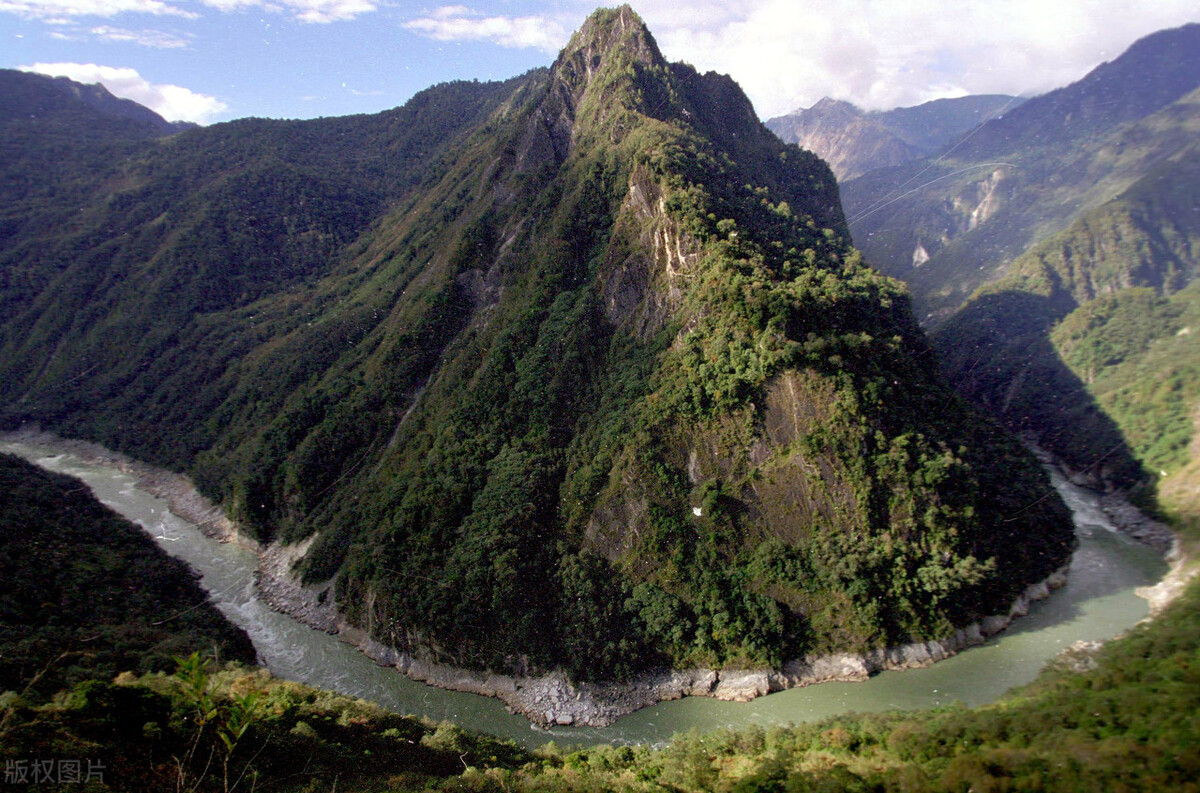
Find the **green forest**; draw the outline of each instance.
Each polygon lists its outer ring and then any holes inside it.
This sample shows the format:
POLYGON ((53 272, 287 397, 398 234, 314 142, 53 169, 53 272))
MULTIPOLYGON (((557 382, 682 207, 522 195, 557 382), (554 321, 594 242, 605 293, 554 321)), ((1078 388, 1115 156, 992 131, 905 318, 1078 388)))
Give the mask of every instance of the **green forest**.
MULTIPOLYGON (((1108 99, 1190 48, 1192 30, 1135 47, 1104 79, 1026 102, 939 164, 917 163, 845 184, 858 209, 925 167, 935 180, 1012 153, 1011 173, 987 172, 997 215, 968 209, 981 190, 975 171, 944 192, 857 221, 868 257, 853 245, 838 183, 818 156, 773 137, 731 78, 668 61, 629 6, 595 12, 551 65, 504 82, 443 83, 382 114, 307 121, 252 119, 184 129, 31 73, 0 73, 0 431, 36 426, 184 474, 262 547, 305 543, 292 575, 333 597, 340 615, 384 645, 428 661, 508 674, 563 672, 574 683, 628 681, 669 668, 769 669, 812 654, 859 653, 947 635, 994 613, 1065 565, 1076 543, 1069 514, 1024 440, 1050 452, 1076 477, 1126 495, 1177 530, 1183 566, 1200 543, 1195 394, 1200 393, 1196 91, 1172 76, 1120 103, 1108 99), (980 233, 949 243, 915 274, 912 233, 967 222, 980 233), (914 278, 912 288, 871 268, 893 254, 914 278), (914 303, 938 326, 928 340, 913 313, 914 303)), ((82 483, 0 454, 0 754, 7 786, 68 791, 764 791, 1123 791, 1200 789, 1200 582, 1122 638, 1061 654, 1034 681, 989 705, 846 715, 815 723, 677 735, 667 746, 523 746, 276 678, 255 664, 250 640, 212 608, 192 573, 93 498, 82 483)))
POLYGON ((174 657, 200 651, 222 660, 253 663, 256 655, 248 637, 214 608, 188 565, 164 553, 144 531, 102 506, 81 481, 47 471, 11 455, 0 453, 0 689, 20 693, 29 701, 42 701, 66 687, 94 678, 108 680, 123 672, 148 672, 175 669, 174 657))

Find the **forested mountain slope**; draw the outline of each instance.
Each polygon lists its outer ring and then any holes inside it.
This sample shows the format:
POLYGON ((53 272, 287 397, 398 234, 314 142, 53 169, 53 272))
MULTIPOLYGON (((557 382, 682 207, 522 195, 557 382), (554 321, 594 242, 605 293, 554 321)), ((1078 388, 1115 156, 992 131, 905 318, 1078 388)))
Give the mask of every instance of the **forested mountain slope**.
POLYGON ((1029 101, 986 124, 937 155, 894 168, 877 170, 843 185, 843 194, 854 239, 869 263, 909 283, 921 321, 934 325, 958 308, 975 289, 1006 274, 1011 263, 1037 242, 1066 229, 1086 212, 1112 200, 1193 143, 1198 128, 1196 90, 1200 85, 1200 27, 1195 24, 1147 36, 1111 63, 1102 64, 1078 82, 1029 101))
POLYGON ((658 665, 775 665, 809 651, 860 650, 942 635, 981 616, 1005 610, 1017 592, 1061 566, 1073 545, 1069 520, 1031 458, 997 427, 966 408, 943 381, 901 286, 866 267, 850 245, 833 175, 819 159, 772 136, 731 79, 666 62, 640 19, 628 7, 595 13, 549 69, 503 84, 442 86, 382 116, 303 122, 239 121, 145 142, 93 186, 78 220, 52 235, 35 202, 3 251, 5 318, 0 329, 0 394, 5 424, 35 421, 186 470, 262 542, 306 542, 298 572, 309 582, 336 581, 333 595, 348 618, 386 644, 460 664, 522 671, 564 667, 577 677, 619 678, 658 665))
POLYGON ((962 394, 1045 446, 1092 484, 1134 492, 1151 508, 1159 484, 1173 494, 1163 506, 1184 522, 1200 520, 1200 509, 1182 507, 1198 479, 1189 474, 1200 374, 1197 342, 1192 334, 1200 238, 1200 176, 1196 139, 1200 124, 1200 25, 1194 24, 1150 35, 1074 84, 1029 101, 966 136, 937 157, 868 174, 845 185, 853 233, 871 263, 908 282, 950 378, 962 394))
POLYGON ((1044 445, 1099 484, 1144 490, 1159 480, 1180 473, 1188 464, 1200 389, 1200 345, 1192 334, 1200 320, 1196 277, 1200 268, 1200 151, 1193 144, 1111 201, 1086 214, 1064 231, 1041 242, 1013 263, 1008 276, 982 289, 934 336, 948 372, 959 381, 961 392, 991 408, 1016 428, 1034 433, 1044 445))

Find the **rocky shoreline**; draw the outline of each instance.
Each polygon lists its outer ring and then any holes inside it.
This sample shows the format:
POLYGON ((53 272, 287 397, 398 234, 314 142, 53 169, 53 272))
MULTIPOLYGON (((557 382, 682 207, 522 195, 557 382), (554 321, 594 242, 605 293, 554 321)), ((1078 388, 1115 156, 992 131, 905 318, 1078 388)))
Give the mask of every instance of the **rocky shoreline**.
POLYGON ((984 642, 989 637, 1004 630, 1014 619, 1027 613, 1031 603, 1044 598, 1068 580, 1065 566, 1043 581, 1029 586, 1006 613, 985 618, 941 640, 918 642, 862 654, 836 654, 796 659, 775 670, 684 669, 648 674, 630 682, 616 684, 572 683, 560 672, 528 678, 453 667, 386 646, 348 622, 335 610, 329 586, 304 587, 290 575, 291 564, 303 554, 303 547, 273 544, 261 550, 256 578, 260 593, 269 605, 313 627, 336 635, 381 665, 393 667, 410 678, 439 688, 500 698, 510 709, 540 726, 563 725, 603 727, 643 707, 688 696, 707 696, 722 700, 744 702, 769 693, 826 682, 852 682, 864 680, 878 671, 925 667, 984 642))
POLYGON ((1098 477, 1071 469, 1038 444, 1035 437, 1025 433, 1021 438, 1024 444, 1044 467, 1056 469, 1069 482, 1096 494, 1101 510, 1112 524, 1122 533, 1144 544, 1161 552, 1170 560, 1178 556, 1180 552, 1177 535, 1167 525, 1150 517, 1135 507, 1120 493, 1109 490, 1098 477))
MULTIPOLYGON (((242 534, 220 508, 200 495, 187 477, 142 463, 93 443, 63 439, 39 430, 0 433, 0 440, 32 444, 75 454, 90 462, 111 465, 134 476, 139 487, 167 501, 172 512, 197 525, 208 536, 254 549, 259 556, 255 582, 263 599, 271 608, 285 613, 314 628, 334 634, 381 665, 393 667, 408 677, 440 688, 500 698, 512 710, 539 726, 564 725, 603 727, 640 708, 686 696, 707 696, 729 701, 748 701, 772 692, 821 683, 862 681, 878 671, 925 667, 977 645, 1006 628, 1016 618, 1026 614, 1030 604, 1066 583, 1066 566, 1043 581, 1030 585, 1005 613, 987 617, 943 639, 915 643, 858 654, 807 656, 773 670, 686 669, 649 674, 630 682, 618 684, 572 684, 560 673, 527 678, 452 667, 388 647, 345 620, 335 607, 331 584, 304 587, 291 575, 292 564, 303 555, 307 543, 290 546, 274 543, 264 547, 242 534)), ((1169 529, 1111 498, 1113 522, 1142 541, 1163 551, 1162 529, 1173 538, 1169 529)))

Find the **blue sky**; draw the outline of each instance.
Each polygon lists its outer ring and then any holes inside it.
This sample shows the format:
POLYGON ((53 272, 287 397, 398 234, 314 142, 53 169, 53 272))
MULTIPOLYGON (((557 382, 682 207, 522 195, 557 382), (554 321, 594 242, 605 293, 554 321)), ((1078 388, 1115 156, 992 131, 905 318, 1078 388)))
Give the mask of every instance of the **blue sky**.
MULTIPOLYGON (((0 0, 0 67, 30 69, 105 84, 113 93, 135 99, 171 119, 207 123, 244 117, 305 118, 375 112, 398 105, 428 85, 455 79, 503 79, 547 64, 596 5, 576 0, 480 0, 463 6, 377 0, 0 0)), ((648 0, 630 3, 646 20, 667 58, 732 75, 743 87, 764 119, 809 106, 826 94, 877 110, 967 93, 1037 94, 1071 82, 1150 32, 1200 19, 1195 0, 955 0, 648 0)))

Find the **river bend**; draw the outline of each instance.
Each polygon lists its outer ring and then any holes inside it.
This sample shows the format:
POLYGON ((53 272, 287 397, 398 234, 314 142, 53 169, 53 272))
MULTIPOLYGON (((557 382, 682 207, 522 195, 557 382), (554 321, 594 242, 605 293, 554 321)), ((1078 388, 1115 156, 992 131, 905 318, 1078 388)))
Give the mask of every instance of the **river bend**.
POLYGON ((457 723, 464 728, 492 733, 531 746, 554 740, 560 744, 661 743, 680 731, 806 722, 848 712, 927 708, 958 701, 971 706, 990 702, 1011 688, 1030 682, 1045 663, 1075 642, 1106 640, 1130 628, 1149 613, 1147 604, 1134 590, 1157 582, 1168 568, 1159 554, 1118 533, 1100 508, 1096 496, 1053 473, 1054 484, 1072 510, 1080 543, 1071 563, 1068 584, 1030 607, 1030 613, 984 644, 927 668, 881 673, 864 682, 824 684, 774 693, 743 704, 698 697, 660 703, 622 718, 607 728, 532 728, 526 719, 509 713, 497 699, 431 688, 375 663, 350 646, 270 609, 256 595, 253 579, 257 559, 251 551, 213 540, 168 510, 166 502, 137 488, 133 477, 109 466, 31 443, 2 442, 0 449, 85 481, 103 503, 145 528, 169 554, 181 558, 202 574, 201 582, 220 611, 249 634, 263 663, 275 675, 373 701, 389 709, 457 723))

